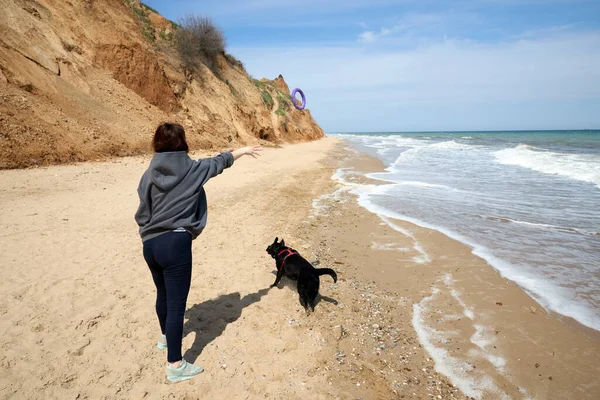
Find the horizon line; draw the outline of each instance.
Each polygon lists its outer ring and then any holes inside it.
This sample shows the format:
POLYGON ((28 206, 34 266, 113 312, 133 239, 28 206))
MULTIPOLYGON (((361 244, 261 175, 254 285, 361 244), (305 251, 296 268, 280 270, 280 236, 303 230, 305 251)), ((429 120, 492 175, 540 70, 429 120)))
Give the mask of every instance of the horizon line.
POLYGON ((421 130, 407 131, 337 131, 325 132, 325 134, 354 134, 377 133, 381 134, 404 133, 483 133, 528 132, 571 132, 594 131, 600 132, 600 128, 587 128, 583 129, 536 129, 514 130, 427 130, 419 131, 421 130))

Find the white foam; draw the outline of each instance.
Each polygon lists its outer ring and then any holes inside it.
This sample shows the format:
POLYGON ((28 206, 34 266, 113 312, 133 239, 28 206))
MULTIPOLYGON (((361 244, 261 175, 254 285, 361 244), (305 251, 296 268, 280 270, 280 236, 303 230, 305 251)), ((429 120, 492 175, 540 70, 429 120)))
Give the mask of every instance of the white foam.
POLYGON ((492 378, 486 375, 482 376, 474 371, 468 363, 453 356, 444 347, 438 347, 433 343, 440 342, 439 337, 436 329, 426 324, 424 317, 428 304, 439 294, 439 290, 435 286, 431 295, 425 298, 419 303, 413 305, 413 311, 412 324, 422 345, 434 361, 435 370, 440 373, 448 377, 452 383, 462 391, 466 395, 478 399, 483 397, 484 392, 491 392, 503 398, 507 398, 507 396, 501 392, 492 379, 492 378))
POLYGON ((557 230, 572 232, 578 233, 582 235, 593 236, 600 234, 600 232, 593 231, 589 231, 573 227, 568 227, 549 224, 538 223, 534 223, 525 221, 510 219, 512 218, 493 216, 487 216, 486 218, 495 220, 503 222, 508 222, 531 227, 538 228, 557 230))
POLYGON ((372 242, 372 244, 371 248, 375 250, 390 251, 395 251, 406 252, 411 250, 409 248, 399 247, 399 244, 395 243, 393 243, 381 244, 376 242, 372 242))
POLYGON ((496 341, 494 337, 489 333, 487 333, 488 329, 482 325, 476 324, 473 326, 475 329, 475 333, 471 336, 470 341, 475 345, 482 351, 484 356, 500 373, 504 373, 504 369, 506 364, 506 360, 502 357, 491 353, 489 346, 493 346, 496 341))
POLYGON ((384 156, 389 153, 395 151, 396 149, 392 147, 388 147, 386 148, 382 148, 378 150, 377 149, 377 154, 384 156))
POLYGON ((394 162, 390 166, 390 170, 397 167, 404 162, 408 162, 421 156, 421 153, 426 146, 419 146, 417 147, 413 147, 401 153, 394 162))
POLYGON ((334 136, 343 139, 350 140, 361 144, 365 146, 379 147, 381 148, 398 147, 402 147, 423 146, 427 144, 422 140, 411 138, 400 135, 366 135, 344 134, 334 136))
POLYGON ((322 195, 317 198, 313 199, 312 204, 312 212, 308 219, 312 219, 318 216, 322 216, 329 215, 329 212, 332 202, 342 203, 346 201, 343 196, 343 194, 348 192, 353 188, 349 187, 342 186, 337 189, 331 193, 326 193, 322 195))
POLYGON ((518 146, 498 151, 494 153, 497 162, 507 165, 514 165, 530 169, 541 173, 564 176, 575 180, 592 183, 600 188, 600 156, 589 154, 573 154, 559 153, 548 151, 523 144, 519 144, 518 146))
MULTIPOLYGON (((536 275, 524 266, 507 262, 493 255, 489 249, 462 235, 451 230, 400 214, 374 204, 371 200, 372 195, 386 195, 392 185, 362 185, 350 182, 342 176, 339 182, 352 187, 351 193, 358 195, 358 204, 376 214, 390 218, 404 220, 423 227, 436 230, 472 248, 473 254, 484 259, 504 277, 513 281, 520 286, 546 309, 573 318, 584 325, 600 331, 600 314, 590 305, 588 301, 578 295, 575 290, 563 287, 549 279, 536 275)), ((421 142, 420 148, 415 147, 402 153, 395 163, 400 163, 403 157, 420 157, 420 151, 430 145, 421 142)), ((522 146, 525 150, 533 153, 544 154, 544 152, 529 146, 522 146)), ((596 235, 598 233, 578 230, 579 234, 596 235)), ((545 229, 560 229, 561 227, 542 226, 536 225, 545 229)), ((427 262, 423 257, 414 261, 418 262, 427 262)), ((575 155, 557 155, 568 157, 580 157, 575 155)), ((526 225, 528 221, 520 221, 526 225)))
POLYGON ((319 215, 326 215, 327 203, 327 202, 332 196, 333 195, 329 193, 321 195, 317 198, 313 199, 312 204, 312 211, 310 216, 308 217, 311 219, 319 215))
POLYGON ((419 256, 413 257, 413 261, 420 264, 429 263, 431 260, 428 254, 425 252, 420 243, 412 234, 411 232, 399 226, 383 215, 378 216, 393 229, 403 234, 408 237, 410 237, 413 241, 413 247, 418 253, 419 251, 419 256))
POLYGON ((416 263, 421 264, 425 264, 430 262, 430 258, 429 257, 427 254, 421 254, 421 255, 413 257, 413 261, 416 263))
POLYGON ((345 172, 351 169, 349 168, 338 168, 335 173, 331 176, 330 180, 340 181, 344 179, 345 172))
POLYGON ((348 200, 343 196, 357 186, 357 185, 347 181, 345 177, 351 169, 349 168, 340 168, 331 176, 331 180, 335 180, 341 184, 337 189, 330 193, 323 194, 312 201, 312 212, 308 219, 313 219, 317 216, 321 216, 328 215, 332 202, 342 203, 348 200))
MULTIPOLYGON (((482 352, 483 356, 487 359, 502 373, 506 362, 504 358, 493 354, 486 348, 496 342, 494 337, 486 333, 486 329, 483 325, 477 324, 473 324, 475 332, 470 339, 471 343, 477 346, 482 352)), ((443 281, 449 289, 452 296, 462 307, 464 315, 471 320, 474 321, 475 317, 473 310, 466 305, 462 299, 460 294, 453 286, 454 281, 451 274, 448 273, 444 275, 443 281)))
POLYGON ((450 290, 452 297, 460 304, 463 309, 464 315, 471 320, 474 320, 474 314, 472 310, 465 304, 460 295, 453 287, 453 282, 452 275, 446 272, 443 279, 444 282, 450 290))
MULTIPOLYGON (((486 327, 479 324, 473 324, 475 332, 470 339, 471 342, 479 348, 485 358, 501 373, 503 373, 506 362, 504 358, 494 354, 487 347, 494 344, 496 340, 491 334, 486 334, 486 327)), ((454 281, 451 274, 446 273, 442 279, 450 291, 453 298, 459 303, 463 310, 464 315, 471 320, 474 321, 475 315, 472 309, 468 307, 462 299, 460 294, 453 286, 454 281)))
POLYGON ((359 193, 358 203, 368 210, 380 216, 407 221, 422 227, 435 230, 472 248, 472 253, 485 260, 505 278, 514 281, 547 310, 552 310, 558 313, 575 319, 584 325, 600 331, 600 320, 589 306, 580 300, 575 298, 572 292, 565 288, 558 285, 553 282, 528 273, 524 267, 509 263, 495 256, 485 247, 449 229, 433 225, 420 220, 403 215, 374 204, 370 201, 369 196, 383 189, 370 189, 352 193, 359 193))
POLYGON ((366 185, 362 184, 352 181, 352 177, 363 176, 358 173, 351 168, 340 168, 331 176, 330 180, 331 179, 344 186, 355 189, 359 191, 363 189, 367 189, 373 187, 372 185, 366 185))
POLYGON ((458 143, 457 142, 453 140, 451 141, 440 142, 433 144, 429 146, 430 148, 439 149, 462 150, 470 150, 475 149, 480 146, 477 146, 458 143))

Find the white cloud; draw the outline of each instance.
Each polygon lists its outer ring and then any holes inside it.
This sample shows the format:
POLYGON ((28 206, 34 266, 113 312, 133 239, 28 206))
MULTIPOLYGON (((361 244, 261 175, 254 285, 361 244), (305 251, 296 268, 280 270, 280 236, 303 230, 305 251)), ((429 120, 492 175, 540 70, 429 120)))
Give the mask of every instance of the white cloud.
MULTIPOLYGON (((409 108, 415 111, 406 117, 408 122, 418 114, 433 110, 445 117, 448 124, 455 122, 448 110, 460 108, 467 117, 471 109, 479 111, 484 104, 489 112, 521 104, 600 101, 600 30, 586 33, 559 32, 545 38, 522 39, 505 43, 481 43, 464 40, 442 40, 404 50, 388 50, 365 48, 358 46, 278 49, 264 48, 231 50, 246 64, 249 71, 259 77, 275 77, 281 72, 291 87, 301 87, 307 95, 309 107, 315 116, 324 120, 326 128, 331 129, 354 120, 383 119, 394 121, 400 109, 409 108)), ((540 122, 554 116, 528 113, 523 108, 519 118, 538 118, 540 122)), ((600 115, 587 118, 600 124, 600 115)), ((444 119, 432 122, 444 125, 444 119)), ((510 121, 511 114, 504 117, 510 121)))
POLYGON ((377 34, 371 31, 366 31, 359 34, 359 42, 368 43, 374 42, 377 38, 377 34))
POLYGON ((429 34, 435 29, 454 24, 472 24, 476 19, 475 14, 463 13, 405 13, 395 24, 389 27, 381 27, 378 31, 366 30, 358 35, 358 41, 361 43, 372 43, 380 38, 392 35, 396 33, 405 34, 412 36, 420 36, 425 34, 429 34))
POLYGON ((556 33, 560 33, 575 28, 577 24, 566 24, 562 25, 553 26, 545 28, 535 29, 528 30, 518 35, 512 36, 515 38, 532 38, 551 35, 556 33))
POLYGON ((381 28, 379 32, 367 31, 362 32, 359 36, 359 42, 366 43, 371 43, 375 41, 379 38, 387 36, 399 30, 400 26, 397 25, 391 28, 381 28))
POLYGON ((281 72, 287 77, 300 81, 314 89, 333 90, 362 90, 367 88, 402 87, 400 95, 407 94, 412 98, 422 98, 431 100, 453 98, 476 101, 493 99, 554 97, 559 98, 567 96, 600 96, 600 54, 597 50, 600 45, 600 32, 590 32, 536 40, 521 40, 510 43, 484 44, 468 41, 440 41, 426 46, 403 50, 372 50, 353 47, 342 47, 279 49, 243 49, 233 50, 246 64, 252 73, 260 72, 275 76, 281 72), (296 55, 293 59, 285 56, 285 51, 291 51, 296 55))

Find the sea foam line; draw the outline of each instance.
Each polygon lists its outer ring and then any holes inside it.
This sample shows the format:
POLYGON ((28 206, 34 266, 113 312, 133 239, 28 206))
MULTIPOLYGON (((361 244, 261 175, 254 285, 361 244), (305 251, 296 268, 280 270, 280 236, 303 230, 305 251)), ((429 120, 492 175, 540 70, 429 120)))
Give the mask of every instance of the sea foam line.
MULTIPOLYGON (((350 169, 339 169, 334 176, 339 183, 351 188, 350 192, 358 196, 357 202, 360 206, 377 215, 393 219, 403 220, 424 228, 435 230, 470 247, 474 255, 483 259, 501 274, 503 278, 511 280, 518 284, 528 295, 534 299, 547 311, 553 311, 559 314, 569 317, 590 328, 600 331, 600 317, 586 304, 575 299, 575 293, 550 281, 529 273, 525 269, 494 256, 489 249, 460 234, 449 229, 427 223, 423 221, 400 214, 375 204, 370 200, 370 196, 377 194, 385 194, 385 189, 391 185, 367 185, 349 182, 344 177, 350 169)), ((428 262, 428 257, 419 259, 421 263, 428 262)), ((426 254, 423 250, 421 246, 422 254, 426 254)))
POLYGON ((593 329, 600 331, 600 320, 587 306, 573 299, 573 294, 569 290, 537 276, 532 275, 518 266, 507 262, 495 256, 485 247, 460 234, 448 229, 430 224, 420 220, 397 213, 372 203, 369 198, 373 191, 363 190, 359 192, 358 201, 364 208, 378 215, 394 219, 403 220, 424 228, 435 230, 470 247, 474 255, 483 259, 500 273, 502 277, 513 281, 521 287, 547 311, 551 310, 559 314, 573 318, 582 324, 593 329))
POLYGON ((423 264, 431 262, 431 258, 429 256, 425 251, 418 240, 414 236, 411 232, 401 227, 394 223, 388 218, 386 216, 378 214, 379 218, 381 219, 389 226, 393 229, 412 239, 413 241, 413 248, 421 255, 413 257, 413 261, 420 264, 423 264))
MULTIPOLYGON (((486 327, 480 324, 473 324, 473 328, 475 329, 475 333, 471 336, 470 341, 480 349, 484 357, 503 375, 506 361, 503 357, 493 354, 488 350, 488 346, 495 344, 495 338, 490 335, 486 335, 486 327)), ((446 273, 443 279, 444 283, 448 288, 452 297, 458 302, 463 309, 463 314, 473 322, 475 319, 475 315, 472 309, 468 307, 462 299, 460 294, 454 287, 454 281, 450 273, 446 273)))
POLYGON ((438 332, 434 327, 426 324, 424 315, 427 311, 429 304, 436 298, 440 291, 437 287, 433 287, 432 294, 413 306, 412 324, 416 332, 418 337, 424 348, 434 361, 434 367, 436 371, 448 377, 452 383, 462 391, 466 395, 478 399, 482 398, 484 391, 492 392, 503 398, 508 398, 506 394, 502 393, 496 385, 492 378, 486 375, 480 377, 468 363, 458 358, 451 355, 449 351, 442 347, 438 347, 433 343, 442 341, 438 332))

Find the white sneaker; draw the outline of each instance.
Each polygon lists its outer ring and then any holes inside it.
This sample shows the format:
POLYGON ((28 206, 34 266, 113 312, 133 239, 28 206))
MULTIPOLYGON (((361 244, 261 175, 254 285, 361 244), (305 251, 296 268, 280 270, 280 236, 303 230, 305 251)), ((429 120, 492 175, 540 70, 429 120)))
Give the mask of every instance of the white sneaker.
POLYGON ((172 382, 178 382, 190 379, 198 375, 203 372, 203 368, 186 362, 185 359, 182 359, 180 368, 174 368, 167 364, 166 371, 167 379, 172 382))
POLYGON ((157 343, 157 348, 161 350, 163 350, 167 349, 167 342, 166 335, 162 334, 161 335, 157 343))

